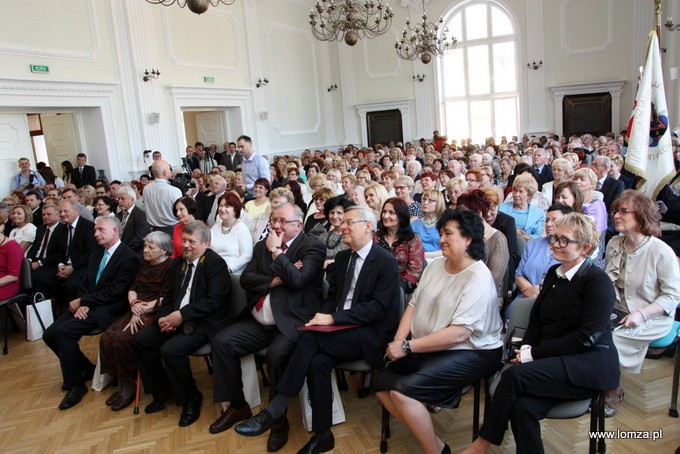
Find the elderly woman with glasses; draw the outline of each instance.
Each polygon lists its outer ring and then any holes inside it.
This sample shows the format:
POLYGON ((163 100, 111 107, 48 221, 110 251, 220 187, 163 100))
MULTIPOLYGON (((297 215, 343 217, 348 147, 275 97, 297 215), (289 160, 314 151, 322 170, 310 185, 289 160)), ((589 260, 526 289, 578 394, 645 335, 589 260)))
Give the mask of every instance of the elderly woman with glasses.
MULTIPOLYGON (((616 304, 614 310, 618 321, 614 334, 614 343, 617 348, 620 365, 623 371, 635 374, 639 373, 650 342, 665 336, 672 328, 676 308, 680 302, 680 275, 677 258, 672 248, 659 239, 660 234, 659 221, 661 217, 655 204, 650 198, 635 190, 626 190, 611 206, 615 230, 620 234, 609 241, 606 251, 606 272, 614 286, 616 293, 616 304)), ((623 390, 619 388, 608 391, 605 402, 607 417, 615 414, 624 395, 623 390)))
POLYGON ((587 258, 597 243, 597 232, 592 218, 571 212, 555 220, 554 234, 549 237, 552 251, 556 260, 562 264, 550 267, 541 290, 532 308, 529 322, 519 349, 514 350, 514 356, 510 362, 514 365, 506 369, 500 378, 478 437, 463 453, 468 454, 486 453, 491 444, 501 445, 510 421, 518 453, 540 453, 544 451, 540 428, 540 422, 558 402, 565 400, 579 400, 592 398, 602 390, 618 386, 619 378, 619 365, 610 327, 610 316, 615 300, 615 293, 609 277, 587 258))
POLYGON ((326 258, 324 266, 327 276, 331 274, 333 270, 336 256, 338 252, 348 249, 348 247, 343 241, 341 230, 341 226, 345 210, 355 203, 342 196, 338 196, 327 200, 324 204, 324 213, 326 221, 323 223, 317 224, 308 233, 309 236, 318 240, 324 244, 326 248, 326 258))
POLYGON ((420 204, 411 198, 411 193, 413 192, 415 184, 411 177, 407 176, 399 176, 395 182, 394 188, 396 195, 396 197, 404 201, 408 205, 409 214, 412 219, 416 219, 422 217, 423 215, 420 204))

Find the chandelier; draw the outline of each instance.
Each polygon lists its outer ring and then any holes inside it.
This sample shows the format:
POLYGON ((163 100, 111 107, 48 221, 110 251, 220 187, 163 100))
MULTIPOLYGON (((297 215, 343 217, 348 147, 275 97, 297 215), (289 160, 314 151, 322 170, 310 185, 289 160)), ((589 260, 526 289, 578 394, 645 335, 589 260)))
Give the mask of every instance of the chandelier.
POLYGON ((393 13, 388 3, 383 0, 367 0, 362 3, 352 0, 346 0, 337 5, 333 0, 317 0, 316 4, 309 16, 313 35, 317 40, 326 41, 344 40, 347 45, 353 46, 363 37, 373 38, 387 32, 392 22, 393 13))
POLYGON ((432 59, 433 55, 441 57, 448 50, 456 47, 457 40, 455 37, 447 38, 449 32, 448 28, 441 30, 443 23, 443 19, 441 16, 437 22, 427 22, 427 16, 425 10, 425 2, 423 1, 423 10, 422 23, 413 26, 408 18, 400 40, 396 41, 395 46, 396 51, 399 57, 405 60, 414 60, 419 57, 423 64, 428 64, 432 59))
POLYGON ((229 5, 233 4, 236 0, 145 0, 148 2, 154 4, 161 4, 165 6, 170 6, 177 3, 180 8, 184 8, 186 6, 193 12, 199 15, 207 11, 210 4, 215 7, 220 4, 229 5))

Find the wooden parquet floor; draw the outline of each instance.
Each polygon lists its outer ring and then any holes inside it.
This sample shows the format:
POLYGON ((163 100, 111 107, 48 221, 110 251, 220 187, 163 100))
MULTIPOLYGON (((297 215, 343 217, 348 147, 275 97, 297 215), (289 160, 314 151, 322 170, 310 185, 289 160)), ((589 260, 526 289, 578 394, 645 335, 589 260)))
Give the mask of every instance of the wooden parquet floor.
MULTIPOLYGON (((56 409, 63 396, 59 363, 42 341, 30 343, 23 339, 23 333, 11 333, 9 355, 0 357, 0 453, 119 453, 266 453, 266 436, 251 439, 238 436, 233 430, 217 435, 209 434, 207 427, 218 416, 219 406, 212 403, 212 379, 200 357, 192 359, 194 373, 204 396, 201 419, 189 428, 177 427, 180 409, 174 406, 154 415, 133 415, 131 407, 120 412, 113 412, 103 404, 111 391, 98 392, 90 391, 79 405, 66 411, 56 409)), ((635 376, 623 375, 626 398, 618 415, 607 420, 607 430, 663 430, 663 438, 655 442, 647 440, 609 440, 606 452, 615 454, 672 453, 680 446, 680 420, 669 417, 667 412, 670 399, 672 360, 664 358, 656 361, 647 360, 642 374, 635 376)), ((351 390, 341 393, 348 421, 333 428, 337 453, 379 453, 380 407, 373 395, 363 400, 356 397, 356 376, 348 376, 351 390)), ((551 420, 541 423, 546 453, 587 453, 589 417, 584 416, 575 420, 551 420)), ((464 396, 460 409, 443 411, 433 417, 437 433, 457 452, 470 442, 472 413, 472 393, 464 396)), ((419 453, 418 443, 404 427, 392 418, 392 435, 389 446, 390 454, 419 453)), ((290 441, 281 453, 295 453, 310 437, 301 424, 299 404, 295 400, 288 411, 291 424, 290 441)), ((86 354, 95 359, 98 338, 86 337, 81 343, 86 354)), ((509 430, 503 445, 490 450, 495 453, 510 453, 515 451, 512 435, 509 430)), ((151 402, 148 395, 142 399, 141 407, 151 402)), ((265 402, 267 388, 261 390, 265 402)))

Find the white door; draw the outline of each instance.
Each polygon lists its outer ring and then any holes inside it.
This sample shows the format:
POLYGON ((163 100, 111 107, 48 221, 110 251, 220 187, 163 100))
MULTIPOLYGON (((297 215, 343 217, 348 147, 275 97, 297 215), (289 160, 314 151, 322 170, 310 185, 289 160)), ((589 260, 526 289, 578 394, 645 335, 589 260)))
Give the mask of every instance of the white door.
POLYGON ((212 112, 197 112, 195 116, 198 140, 203 143, 206 149, 212 144, 216 144, 219 153, 222 149, 221 145, 225 140, 225 133, 224 128, 223 113, 218 111, 212 112))
POLYGON ((61 162, 68 160, 75 166, 76 164, 76 156, 80 151, 78 140, 76 135, 73 114, 59 114, 57 115, 41 115, 41 122, 50 166, 56 175, 61 176, 61 162))
POLYGON ((31 167, 35 169, 35 163, 33 150, 28 125, 26 114, 0 114, 0 183, 0 193, 3 197, 10 192, 12 177, 19 172, 18 163, 18 159, 24 157, 28 158, 31 162, 31 167))

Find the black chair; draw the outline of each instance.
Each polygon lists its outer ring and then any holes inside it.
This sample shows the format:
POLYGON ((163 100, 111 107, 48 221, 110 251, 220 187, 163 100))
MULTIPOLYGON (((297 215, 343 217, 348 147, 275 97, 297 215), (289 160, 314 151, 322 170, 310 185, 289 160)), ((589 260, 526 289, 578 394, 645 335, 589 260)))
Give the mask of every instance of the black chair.
POLYGON ((19 294, 13 297, 3 301, 0 301, 0 307, 5 307, 4 338, 3 355, 8 355, 8 340, 9 322, 11 318, 15 329, 19 329, 19 328, 11 315, 10 307, 14 305, 21 314, 21 309, 18 304, 27 304, 30 298, 32 286, 31 275, 31 266, 29 261, 24 258, 22 262, 19 279, 20 285, 19 294))

